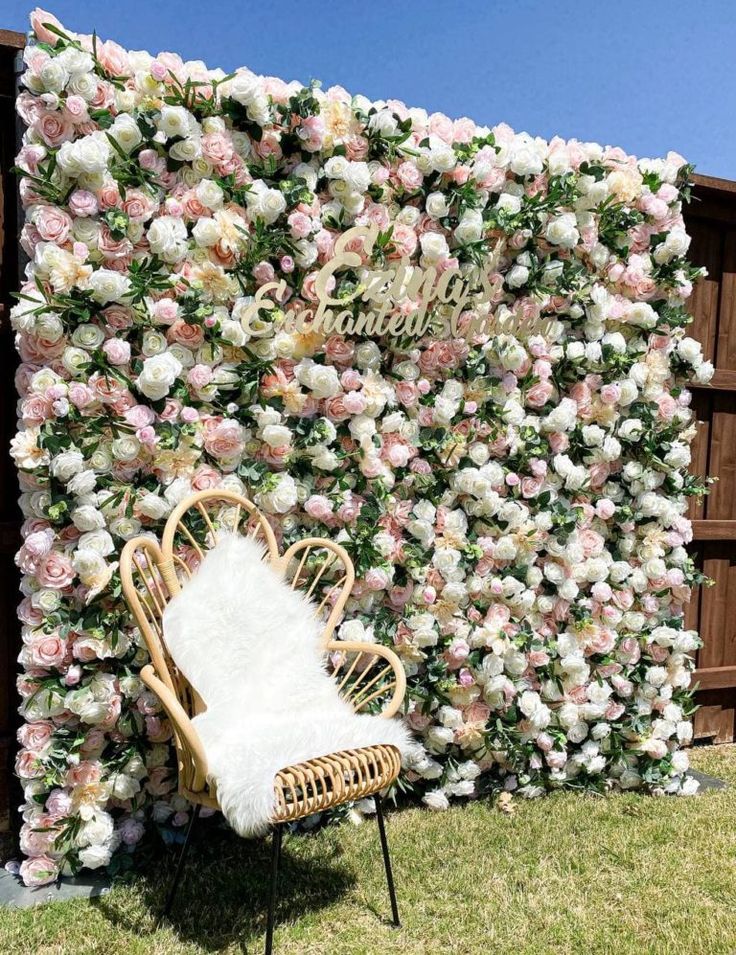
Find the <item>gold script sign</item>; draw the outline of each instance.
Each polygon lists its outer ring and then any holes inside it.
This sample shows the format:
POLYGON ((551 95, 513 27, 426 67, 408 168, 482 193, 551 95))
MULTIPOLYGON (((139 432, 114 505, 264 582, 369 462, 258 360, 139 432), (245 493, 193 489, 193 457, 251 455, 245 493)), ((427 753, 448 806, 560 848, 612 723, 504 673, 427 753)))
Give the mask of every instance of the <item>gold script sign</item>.
POLYGON ((288 287, 283 279, 262 285, 250 303, 241 311, 241 324, 250 338, 270 337, 277 323, 280 330, 295 333, 371 337, 420 338, 429 335, 435 338, 473 338, 477 336, 506 334, 527 336, 547 333, 551 322, 549 318, 528 318, 505 308, 493 312, 491 305, 498 301, 503 280, 496 270, 501 248, 500 242, 482 265, 461 269, 412 266, 406 258, 383 269, 364 268, 359 249, 369 256, 380 232, 377 225, 352 227, 335 242, 335 255, 319 269, 314 280, 315 306, 282 314, 278 302, 285 299, 288 287), (338 298, 332 298, 337 276, 344 269, 362 269, 361 279, 350 291, 338 298))

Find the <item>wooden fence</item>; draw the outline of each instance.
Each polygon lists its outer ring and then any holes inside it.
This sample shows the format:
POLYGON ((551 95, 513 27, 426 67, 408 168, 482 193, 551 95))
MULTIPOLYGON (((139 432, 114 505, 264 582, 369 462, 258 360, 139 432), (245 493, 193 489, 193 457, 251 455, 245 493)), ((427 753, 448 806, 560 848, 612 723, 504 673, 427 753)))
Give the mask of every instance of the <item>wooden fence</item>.
MULTIPOLYGON (((696 176, 694 199, 687 212, 688 228, 693 237, 691 256, 696 264, 706 266, 710 274, 696 289, 690 305, 695 321, 691 333, 703 343, 705 354, 717 367, 713 382, 694 391, 694 404, 701 425, 693 448, 693 472, 719 478, 709 497, 690 511, 694 522, 693 554, 715 585, 696 594, 687 612, 688 625, 699 629, 706 644, 697 656, 698 701, 701 706, 694 722, 697 741, 733 741, 736 728, 736 182, 696 176)), ((9 808, 20 804, 20 792, 12 771, 16 747, 15 736, 18 723, 15 683, 20 639, 17 619, 18 577, 12 556, 19 545, 20 516, 17 507, 17 481, 7 449, 16 425, 16 400, 13 377, 16 360, 7 314, 18 273, 16 184, 10 171, 15 150, 14 85, 14 61, 25 35, 0 30, 0 344, 3 372, 0 376, 0 837, 15 827, 16 817, 9 808)))
POLYGON ((702 343, 705 357, 714 362, 716 373, 708 386, 693 388, 693 405, 700 425, 693 447, 693 472, 700 475, 718 478, 707 497, 691 507, 694 530, 693 554, 706 575, 715 583, 696 592, 687 612, 688 625, 700 630, 704 645, 697 658, 698 701, 701 707, 695 717, 696 740, 720 742, 733 740, 736 727, 736 182, 699 177, 692 202, 688 209, 688 230, 692 236, 691 259, 707 268, 710 275, 697 286, 689 306, 694 318, 690 333, 702 343))

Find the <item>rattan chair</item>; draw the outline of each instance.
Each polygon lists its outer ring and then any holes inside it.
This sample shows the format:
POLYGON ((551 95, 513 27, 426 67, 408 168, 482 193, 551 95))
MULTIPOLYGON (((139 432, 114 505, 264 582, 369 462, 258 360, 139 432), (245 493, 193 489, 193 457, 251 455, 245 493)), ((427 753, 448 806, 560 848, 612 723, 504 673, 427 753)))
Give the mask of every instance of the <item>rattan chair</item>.
MULTIPOLYGON (((242 532, 264 542, 268 561, 285 579, 312 599, 324 624, 323 638, 326 660, 335 673, 341 695, 352 703, 355 710, 379 711, 386 719, 395 715, 402 704, 406 685, 404 669, 396 654, 382 645, 332 640, 333 634, 354 583, 354 567, 345 549, 328 539, 310 538, 297 542, 280 556, 274 531, 253 503, 234 492, 216 489, 196 493, 180 503, 167 520, 160 545, 152 536, 140 536, 129 541, 122 552, 120 568, 123 593, 148 648, 152 662, 141 670, 142 681, 157 695, 172 725, 178 761, 178 790, 194 807, 164 908, 164 916, 170 913, 182 873, 194 826, 202 806, 219 809, 216 787, 208 777, 206 754, 191 719, 206 707, 169 656, 163 640, 162 618, 167 602, 178 592, 221 532, 242 532)), ((277 808, 273 820, 271 882, 265 952, 271 953, 278 872, 284 824, 369 795, 374 797, 394 925, 400 924, 379 793, 396 779, 401 766, 398 749, 385 744, 334 753, 281 769, 274 780, 277 808)))

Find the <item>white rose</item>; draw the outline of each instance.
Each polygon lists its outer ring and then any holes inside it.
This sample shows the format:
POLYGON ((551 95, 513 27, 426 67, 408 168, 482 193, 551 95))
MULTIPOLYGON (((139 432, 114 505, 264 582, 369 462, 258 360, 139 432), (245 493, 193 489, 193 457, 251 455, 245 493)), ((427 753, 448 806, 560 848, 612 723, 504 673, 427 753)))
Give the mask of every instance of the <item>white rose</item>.
POLYGON ((364 371, 372 368, 376 368, 380 365, 381 357, 381 351, 375 342, 371 341, 367 341, 358 345, 355 350, 355 363, 357 367, 364 371))
POLYGON ((282 473, 275 476, 275 486, 264 492, 260 492, 256 495, 258 504, 270 513, 284 514, 298 503, 298 492, 296 483, 291 475, 282 473))
POLYGON ((449 256, 449 250, 445 236, 435 232, 427 232, 421 236, 420 241, 423 257, 430 263, 437 262, 449 256))
POLYGON ((255 103, 261 94, 262 83, 260 77, 248 71, 237 72, 235 77, 228 83, 227 90, 227 95, 231 98, 245 106, 249 106, 255 103))
POLYGON ((288 427, 276 424, 269 424, 263 430, 262 435, 264 442, 273 448, 283 447, 291 444, 292 432, 288 427))
POLYGON ((529 278, 529 269, 524 266, 518 265, 514 265, 507 274, 506 279, 506 284, 511 288, 517 288, 525 285, 529 278))
POLYGON ((465 213, 454 231, 454 235, 457 241, 462 244, 470 243, 479 241, 483 234, 484 229, 482 213, 478 210, 470 210, 465 213))
POLYGON ((105 136, 98 133, 94 133, 75 141, 62 143, 57 154, 57 162, 62 171, 74 178, 84 174, 92 175, 99 174, 105 171, 109 162, 112 148, 105 136))
POLYGON ((694 339, 689 337, 685 337, 677 343, 677 352, 680 357, 690 364, 694 365, 702 359, 702 347, 700 343, 694 339))
POLYGON ((159 129, 168 139, 187 136, 190 130, 191 115, 183 106, 176 106, 166 105, 162 107, 159 119, 157 124, 159 129))
POLYGON ((164 215, 155 218, 149 227, 147 236, 149 245, 153 253, 159 256, 167 263, 174 263, 183 257, 187 250, 187 243, 188 237, 186 224, 183 220, 174 216, 164 215))
POLYGON ((312 391, 316 397, 321 398, 333 397, 339 393, 341 389, 340 381, 335 367, 330 365, 323 365, 302 363, 298 368, 297 373, 298 380, 312 391))
POLYGON ((124 113, 117 117, 108 131, 118 144, 125 152, 129 153, 141 143, 142 139, 142 135, 138 125, 130 114, 124 113))
POLYGON ((101 268, 89 275, 88 286, 92 291, 94 300, 103 305, 113 302, 120 302, 128 293, 130 289, 130 280, 123 273, 101 268))
POLYGON ((182 370, 182 365, 169 351, 146 359, 143 364, 143 369, 136 382, 138 389, 151 400, 162 400, 169 392, 170 388, 182 370))
POLYGON ((449 801, 445 793, 441 789, 437 789, 428 792, 424 795, 422 800, 427 807, 434 811, 446 811, 449 807, 449 801))
POLYGON ((331 179, 338 179, 342 180, 345 176, 350 164, 348 159, 343 156, 333 156, 328 159, 324 165, 324 174, 331 179))
POLYGON ((517 214, 521 208, 521 197, 508 193, 502 193, 499 197, 495 207, 498 209, 513 215, 517 214))
POLYGON ((218 222, 213 218, 203 217, 198 220, 192 230, 192 235, 198 246, 208 248, 217 244, 221 236, 221 231, 218 222))
POLYGON ((224 198, 224 193, 220 186, 212 180, 208 179, 203 179, 196 185, 195 192, 200 202, 209 208, 214 210, 218 208, 223 204, 224 198))
MULTIPOLYGON (((634 325, 640 326, 644 328, 651 328, 655 326, 658 318, 657 314, 651 305, 645 302, 635 302, 630 305, 626 312, 626 321, 634 325)), ((632 374, 634 370, 632 366, 632 374)))
POLYGON ((152 492, 149 492, 137 500, 137 510, 144 516, 155 520, 159 520, 168 515, 171 509, 171 505, 165 500, 152 492))
POLYGON ((536 175, 542 172, 543 166, 543 161, 534 143, 525 138, 518 137, 512 147, 512 153, 510 161, 510 169, 517 175, 525 176, 530 175, 536 175))
POLYGON ((82 532, 88 532, 105 527, 105 519, 101 512, 91 505, 82 505, 71 511, 71 518, 76 528, 82 532))
POLYGON ((251 219, 262 219, 266 225, 272 224, 286 210, 286 201, 283 195, 279 190, 268 188, 262 180, 253 183, 251 190, 246 195, 246 202, 251 219))
POLYGON ((429 160, 431 168, 436 172, 445 173, 451 171, 457 163, 457 158, 455 153, 451 146, 441 141, 432 144, 429 153, 429 160))
POLYGON ((362 162, 350 162, 347 167, 342 177, 352 192, 365 193, 369 187, 371 182, 371 177, 369 168, 367 163, 362 162))
POLYGON ((79 850, 78 854, 79 860, 82 866, 87 868, 94 869, 108 865, 110 861, 112 853, 112 846, 98 845, 91 845, 79 850))
POLYGON ((566 248, 572 248, 576 246, 580 238, 580 235, 577 228, 577 220, 574 213, 565 213, 561 215, 553 218, 548 222, 545 233, 546 240, 554 245, 556 245, 566 248))
POLYGON ((443 193, 435 192, 428 195, 425 201, 425 211, 432 219, 438 219, 447 216, 449 212, 449 205, 446 197, 443 193))
POLYGON ((72 477, 83 469, 84 465, 84 456, 78 449, 70 449, 61 452, 53 459, 51 467, 52 474, 61 481, 65 483, 72 477))

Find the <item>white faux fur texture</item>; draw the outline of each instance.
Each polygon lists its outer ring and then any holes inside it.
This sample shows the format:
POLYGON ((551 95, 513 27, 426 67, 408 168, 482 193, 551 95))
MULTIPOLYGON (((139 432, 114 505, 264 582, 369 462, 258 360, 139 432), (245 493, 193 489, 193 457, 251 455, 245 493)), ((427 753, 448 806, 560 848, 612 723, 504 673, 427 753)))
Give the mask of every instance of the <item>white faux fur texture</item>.
POLYGON ((396 745, 405 755, 415 746, 403 721, 353 713, 352 707, 338 696, 337 685, 325 669, 320 645, 321 627, 313 616, 314 608, 304 596, 292 590, 262 558, 262 547, 244 535, 226 535, 205 557, 199 569, 164 611, 164 639, 174 661, 203 699, 208 709, 192 720, 207 754, 210 776, 216 784, 221 807, 231 826, 244 837, 266 832, 275 807, 274 774, 286 766, 337 751, 380 743, 396 745))

